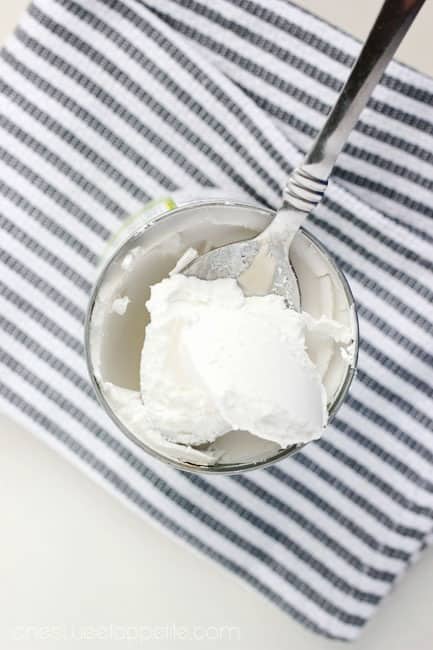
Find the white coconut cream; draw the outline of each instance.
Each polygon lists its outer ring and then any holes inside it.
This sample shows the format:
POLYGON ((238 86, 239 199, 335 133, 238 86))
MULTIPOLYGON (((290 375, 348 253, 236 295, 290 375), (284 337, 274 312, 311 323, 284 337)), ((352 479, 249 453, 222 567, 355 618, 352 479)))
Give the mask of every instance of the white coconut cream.
POLYGON ((253 236, 265 226, 269 217, 261 209, 220 204, 194 207, 168 215, 123 247, 106 270, 98 292, 90 321, 90 356, 100 390, 112 411, 132 435, 159 454, 176 461, 202 465, 250 464, 269 459, 283 448, 319 437, 327 423, 329 409, 338 397, 352 363, 356 324, 342 279, 325 254, 304 233, 299 233, 291 248, 291 259, 299 281, 303 314, 287 310, 277 296, 245 298, 235 281, 229 279, 207 282, 182 276, 182 266, 209 249, 253 236))

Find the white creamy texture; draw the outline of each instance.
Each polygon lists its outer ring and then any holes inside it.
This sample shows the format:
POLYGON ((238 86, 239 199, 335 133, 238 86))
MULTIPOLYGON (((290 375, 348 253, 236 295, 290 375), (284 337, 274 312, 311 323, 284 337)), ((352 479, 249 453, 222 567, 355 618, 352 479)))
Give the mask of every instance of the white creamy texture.
POLYGON ((140 392, 120 387, 109 382, 104 382, 104 390, 110 402, 115 409, 116 414, 120 421, 132 431, 140 438, 145 441, 155 450, 164 454, 173 455, 177 460, 195 463, 205 465, 214 464, 220 455, 212 450, 202 451, 191 447, 170 442, 149 426, 149 422, 147 408, 143 403, 141 397, 140 392))
POLYGON ((125 314, 127 308, 130 301, 130 300, 127 296, 123 296, 115 299, 112 304, 112 311, 117 314, 121 316, 125 314))
POLYGON ((188 248, 178 261, 173 269, 169 274, 171 276, 181 272, 193 261, 198 258, 198 252, 192 248, 188 248))
POLYGON ((147 328, 142 352, 140 376, 141 394, 149 428, 167 440, 188 445, 198 445, 209 442, 230 431, 245 430, 259 437, 276 442, 281 447, 318 438, 327 422, 326 393, 318 371, 306 352, 305 331, 310 329, 322 336, 340 337, 342 327, 337 323, 325 320, 317 321, 308 316, 286 308, 282 297, 274 295, 246 298, 235 279, 223 279, 210 282, 175 274, 152 287, 150 299, 146 305, 152 319, 147 328))
MULTIPOLYGON (((176 219, 176 229, 172 224, 170 216, 153 226, 116 257, 106 272, 96 298, 89 329, 89 346, 94 376, 112 413, 135 438, 163 456, 179 461, 200 465, 216 465, 229 468, 234 464, 254 464, 273 457, 283 445, 284 432, 276 442, 237 430, 221 435, 213 442, 192 446, 163 435, 159 426, 150 426, 148 404, 144 404, 140 392, 140 358, 144 342, 148 337, 149 313, 145 306, 150 297, 150 286, 158 285, 163 279, 180 272, 193 258, 196 250, 200 256, 212 248, 253 236, 266 225, 266 221, 253 209, 233 209, 229 206, 193 208, 176 219)), ((300 233, 291 246, 291 258, 299 281, 304 312, 301 318, 306 350, 326 392, 326 403, 331 406, 338 395, 348 369, 352 365, 355 346, 351 345, 356 327, 356 320, 338 275, 316 246, 300 233)), ((214 414, 217 410, 220 430, 227 426, 226 418, 239 423, 238 414, 229 403, 230 413, 218 411, 214 402, 220 400, 220 375, 205 376, 205 366, 201 363, 194 390, 203 392, 203 383, 208 382, 216 396, 207 397, 202 403, 214 414)), ((195 323, 195 336, 187 335, 208 354, 209 331, 195 323)), ((271 426, 254 405, 254 410, 246 414, 260 424, 266 436, 271 426)), ((295 327, 291 324, 292 348, 299 347, 295 327)), ((189 410, 189 420, 195 423, 196 407, 194 403, 194 411, 189 410)), ((237 309, 243 320, 251 309, 237 309)), ((315 416, 321 432, 320 411, 317 407, 315 416)), ((219 345, 216 334, 221 334, 216 326, 213 338, 215 346, 219 345)), ((182 431, 184 442, 191 435, 191 431, 182 431)), ((262 359, 252 357, 257 366, 262 359)))

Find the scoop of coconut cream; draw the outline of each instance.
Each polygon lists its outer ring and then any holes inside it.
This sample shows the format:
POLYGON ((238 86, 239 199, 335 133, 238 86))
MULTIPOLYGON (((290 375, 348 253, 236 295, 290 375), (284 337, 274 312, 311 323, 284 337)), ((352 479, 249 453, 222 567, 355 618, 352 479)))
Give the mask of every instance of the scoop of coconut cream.
MULTIPOLYGON (((281 447, 318 438, 327 422, 326 393, 318 370, 312 362, 306 350, 305 336, 307 329, 318 326, 311 317, 286 308, 282 297, 275 295, 246 297, 234 279, 206 281, 176 273, 152 287, 147 307, 151 320, 147 327, 142 351, 140 376, 141 398, 147 427, 169 442, 195 446, 214 441, 231 430, 245 430, 261 438, 276 442, 281 447)), ((321 322, 321 331, 329 327, 331 336, 335 336, 335 324, 321 322)))

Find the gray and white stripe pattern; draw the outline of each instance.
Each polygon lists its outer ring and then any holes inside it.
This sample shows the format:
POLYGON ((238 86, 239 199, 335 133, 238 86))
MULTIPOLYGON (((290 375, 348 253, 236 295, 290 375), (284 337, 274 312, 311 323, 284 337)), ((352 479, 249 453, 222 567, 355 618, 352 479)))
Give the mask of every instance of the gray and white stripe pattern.
POLYGON ((432 293, 433 81, 395 62, 389 68, 339 160, 327 198, 311 218, 309 227, 333 252, 349 278, 359 306, 362 336, 359 374, 349 398, 323 440, 272 468, 233 478, 190 476, 154 462, 120 435, 96 403, 88 381, 83 356, 83 318, 98 259, 107 238, 120 226, 123 217, 151 198, 183 188, 222 187, 275 207, 285 178, 312 140, 337 92, 360 45, 351 38, 283 0, 85 0, 35 0, 0 56, 0 215, 1 223, 0 326, 0 407, 73 461, 133 508, 224 565, 311 629, 332 638, 354 639, 396 579, 433 538, 432 293))

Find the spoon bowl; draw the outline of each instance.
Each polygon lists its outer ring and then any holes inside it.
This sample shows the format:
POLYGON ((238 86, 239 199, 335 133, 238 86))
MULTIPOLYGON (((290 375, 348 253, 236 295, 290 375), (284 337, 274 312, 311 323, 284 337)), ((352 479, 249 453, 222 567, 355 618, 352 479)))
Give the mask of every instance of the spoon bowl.
POLYGON ((197 277, 203 280, 213 280, 230 277, 237 280, 246 296, 275 293, 283 296, 288 307, 299 311, 301 307, 301 301, 298 280, 289 259, 289 248, 286 240, 280 240, 271 244, 271 240, 263 233, 253 239, 220 247, 201 256, 188 265, 182 272, 184 275, 197 277))

